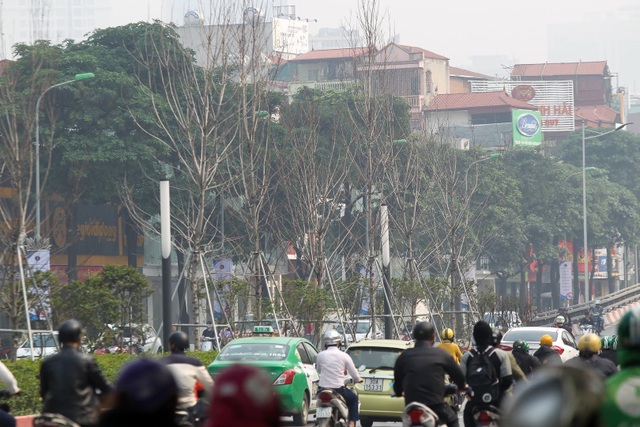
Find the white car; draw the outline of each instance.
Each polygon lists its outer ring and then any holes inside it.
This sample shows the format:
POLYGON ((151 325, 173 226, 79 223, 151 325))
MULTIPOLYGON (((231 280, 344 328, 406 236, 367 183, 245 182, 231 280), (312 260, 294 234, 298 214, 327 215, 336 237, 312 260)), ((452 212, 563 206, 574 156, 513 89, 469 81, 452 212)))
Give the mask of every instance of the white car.
POLYGON ((376 333, 373 334, 371 321, 367 319, 361 319, 356 322, 346 323, 345 324, 347 330, 345 334, 341 325, 336 326, 336 331, 341 334, 346 335, 347 345, 364 339, 383 339, 384 337, 382 326, 376 323, 376 333), (355 333, 355 341, 354 338, 354 331, 355 333))
MULTIPOLYGON (((59 343, 57 346, 56 344, 58 340, 58 332, 54 330, 53 335, 49 332, 38 332, 32 334, 33 342, 33 354, 35 358, 45 357, 58 352, 59 343)), ((25 358, 31 358, 31 348, 28 338, 17 348, 16 356, 18 359, 25 358)))
POLYGON ((513 328, 506 332, 502 339, 501 346, 503 350, 512 351, 513 341, 520 340, 526 341, 529 345, 529 353, 533 355, 540 346, 540 338, 545 334, 550 335, 553 341, 552 348, 558 352, 563 362, 577 356, 579 352, 577 346, 575 338, 565 329, 552 327, 520 327, 513 328))
MULTIPOLYGON (((136 353, 144 352, 151 353, 163 353, 162 341, 153 327, 148 324, 131 324, 122 326, 109 324, 108 326, 111 331, 111 338, 114 342, 106 342, 106 334, 103 333, 97 340, 102 343, 102 347, 95 352, 98 353, 104 353, 105 348, 111 349, 117 347, 123 347, 127 352, 132 351, 136 353)), ((121 352, 119 351, 107 351, 110 352, 121 352)))

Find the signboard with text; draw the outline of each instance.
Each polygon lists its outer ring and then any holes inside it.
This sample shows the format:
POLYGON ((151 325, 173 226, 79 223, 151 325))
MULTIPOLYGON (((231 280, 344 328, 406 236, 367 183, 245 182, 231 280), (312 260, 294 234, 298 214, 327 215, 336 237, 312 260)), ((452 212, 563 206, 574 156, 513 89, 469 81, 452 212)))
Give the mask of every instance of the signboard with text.
POLYGON ((513 139, 513 143, 514 147, 534 147, 539 146, 542 142, 541 118, 540 111, 524 110, 517 109, 512 111, 513 139))
POLYGON ((573 82, 570 80, 548 81, 471 81, 471 92, 496 92, 505 91, 509 96, 537 107, 541 116, 541 132, 569 132, 575 130, 574 104, 573 82))

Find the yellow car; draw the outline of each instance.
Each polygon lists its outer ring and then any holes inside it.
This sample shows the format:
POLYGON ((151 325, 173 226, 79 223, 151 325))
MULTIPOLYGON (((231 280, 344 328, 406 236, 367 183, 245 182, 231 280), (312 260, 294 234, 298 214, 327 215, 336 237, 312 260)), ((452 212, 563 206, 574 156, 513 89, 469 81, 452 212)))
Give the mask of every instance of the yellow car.
POLYGON ((405 399, 391 396, 393 392, 393 369, 396 359, 403 350, 413 347, 414 341, 374 339, 369 340, 365 339, 350 345, 345 352, 353 359, 355 366, 360 367, 364 365, 365 369, 359 373, 364 382, 355 385, 360 402, 360 423, 362 427, 371 427, 374 422, 394 421, 400 423, 405 399))

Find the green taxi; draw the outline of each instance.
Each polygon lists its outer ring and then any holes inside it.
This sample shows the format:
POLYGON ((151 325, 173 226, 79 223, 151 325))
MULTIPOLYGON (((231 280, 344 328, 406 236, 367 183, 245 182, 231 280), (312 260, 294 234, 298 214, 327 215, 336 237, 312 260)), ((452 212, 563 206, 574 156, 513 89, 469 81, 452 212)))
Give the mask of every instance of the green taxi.
POLYGON ((254 336, 236 339, 228 343, 221 351, 213 362, 208 366, 208 370, 215 380, 218 373, 228 366, 240 363, 247 364, 262 368, 270 377, 279 396, 284 414, 293 417, 294 424, 300 426, 306 426, 309 412, 315 412, 316 402, 314 398, 317 391, 319 378, 315 365, 318 352, 311 342, 303 338, 291 337, 275 337, 256 334, 254 329, 254 336))
POLYGON ((365 339, 350 345, 345 352, 353 359, 355 367, 366 367, 359 373, 364 382, 355 385, 360 403, 360 423, 362 427, 371 427, 375 421, 392 421, 400 422, 404 404, 404 399, 391 396, 393 392, 393 369, 397 358, 401 352, 414 346, 414 341, 374 339, 369 340, 365 339))

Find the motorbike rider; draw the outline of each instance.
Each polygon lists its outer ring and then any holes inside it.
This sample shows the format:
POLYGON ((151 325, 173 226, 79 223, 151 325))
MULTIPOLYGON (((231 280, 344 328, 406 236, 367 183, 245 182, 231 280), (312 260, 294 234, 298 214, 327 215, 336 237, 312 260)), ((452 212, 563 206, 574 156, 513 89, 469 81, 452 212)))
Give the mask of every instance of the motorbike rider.
POLYGON ((40 396, 43 400, 43 413, 51 413, 60 414, 83 426, 94 426, 98 424, 100 398, 104 398, 111 394, 112 386, 105 377, 93 358, 81 352, 82 326, 77 320, 71 319, 63 322, 58 329, 58 337, 61 347, 59 352, 48 357, 42 362, 40 369, 40 396))
POLYGON ((536 357, 529 354, 529 345, 527 341, 521 340, 519 339, 514 341, 513 346, 512 354, 516 361, 518 365, 527 377, 536 369, 540 367, 541 363, 536 357))
MULTIPOLYGON (((592 371, 583 367, 570 366, 565 364, 542 369, 536 372, 529 382, 517 390, 511 399, 505 402, 502 418, 499 425, 511 427, 601 427, 600 409, 604 390, 604 383, 601 377, 592 371)), ((615 424, 620 427, 624 424, 615 424)))
MULTIPOLYGON (((475 352, 480 353, 492 350, 489 354, 489 358, 491 362, 499 380, 499 393, 498 397, 490 402, 484 402, 486 404, 499 407, 501 401, 504 394, 511 386, 513 382, 513 378, 509 360, 505 352, 493 349, 494 338, 492 328, 487 322, 479 321, 474 325, 473 332, 473 336, 475 343, 475 352)), ((468 400, 465 406, 464 413, 464 423, 465 427, 470 427, 474 425, 473 410, 479 405, 472 400, 468 400)), ((464 353, 460 366, 466 377, 467 374, 467 365, 472 357, 476 357, 469 351, 464 353)))
POLYGON ((584 315, 584 317, 580 320, 579 324, 580 326, 587 325, 593 325, 593 319, 590 312, 588 310, 584 315))
MULTIPOLYGON (((434 347, 435 328, 431 322, 417 322, 412 332, 415 340, 415 346, 402 352, 396 360, 394 368, 394 392, 396 396, 404 396, 405 403, 418 402, 431 408, 448 427, 455 427, 459 426, 457 415, 450 406, 444 403, 445 385, 445 374, 448 374, 450 378, 461 390, 465 388, 465 380, 461 369, 452 356, 446 351, 441 350, 441 347, 434 347)), ((452 338, 453 333, 450 329, 452 338)))
POLYGON ((187 411, 190 423, 194 424, 197 410, 197 399, 194 393, 194 388, 199 381, 204 391, 203 398, 207 401, 211 395, 213 387, 213 381, 210 375, 199 359, 186 355, 185 351, 189 346, 189 341, 188 336, 185 332, 179 331, 175 331, 169 337, 169 342, 171 354, 160 359, 160 361, 166 365, 172 373, 177 384, 178 390, 178 396, 177 411, 187 411))
POLYGON ((448 328, 444 328, 441 333, 441 338, 442 342, 437 345, 437 347, 443 349, 453 357, 455 361, 459 364, 462 358, 462 353, 458 345, 454 341, 455 338, 453 329, 448 328))
POLYGON ((215 333, 212 322, 211 321, 207 321, 206 323, 207 325, 206 329, 202 332, 202 338, 211 340, 215 340, 215 333))
POLYGON ((618 343, 617 348, 620 371, 605 380, 605 386, 604 401, 601 407, 603 425, 607 427, 616 426, 629 426, 640 425, 640 395, 637 391, 640 380, 640 307, 635 307, 624 314, 619 322, 617 330, 618 343))
POLYGON ((595 305, 591 311, 592 318, 594 319, 596 329, 598 332, 604 330, 604 310, 599 299, 595 299, 595 305))
POLYGON ((573 336, 573 332, 571 328, 566 323, 566 319, 562 316, 557 316, 555 320, 555 327, 563 329, 567 331, 573 336))
POLYGON ((558 315, 564 316, 565 320, 565 324, 570 328, 573 326, 572 319, 568 310, 566 307, 560 307, 558 311, 558 315))
POLYGON ((610 360, 617 366, 618 365, 617 356, 618 338, 616 334, 611 336, 607 336, 601 337, 602 349, 600 353, 600 357, 610 360))
MULTIPOLYGON (((18 387, 17 380, 11 372, 4 363, 0 362, 0 381, 5 385, 6 389, 6 395, 11 396, 20 393, 20 389, 18 387)), ((8 410, 0 410, 0 426, 5 427, 16 427, 16 422, 13 416, 9 414, 8 410)))
POLYGON ((358 410, 359 404, 358 396, 344 384, 346 373, 350 375, 355 383, 362 381, 354 364, 352 359, 345 353, 340 350, 340 346, 342 341, 342 335, 333 328, 325 333, 323 338, 323 342, 325 349, 318 354, 316 361, 316 366, 319 377, 319 389, 331 389, 340 394, 345 399, 349 413, 349 427, 354 427, 359 418, 359 414, 358 410))
POLYGON ((559 354, 551 347, 553 344, 553 339, 549 334, 544 334, 540 339, 540 347, 535 351, 533 356, 537 358, 543 366, 562 364, 562 360, 559 354))
POLYGON ((497 328, 493 328, 493 346, 497 351, 505 353, 509 361, 511 367, 513 379, 516 382, 526 380, 526 375, 520 367, 512 352, 507 352, 501 349, 500 345, 503 335, 501 330, 497 328))
POLYGON ((589 333, 582 336, 578 342, 579 356, 571 359, 565 363, 569 365, 574 365, 583 366, 587 368, 598 372, 604 377, 608 377, 617 372, 617 368, 615 364, 609 360, 599 357, 598 354, 601 349, 601 341, 599 336, 593 333, 589 333))

